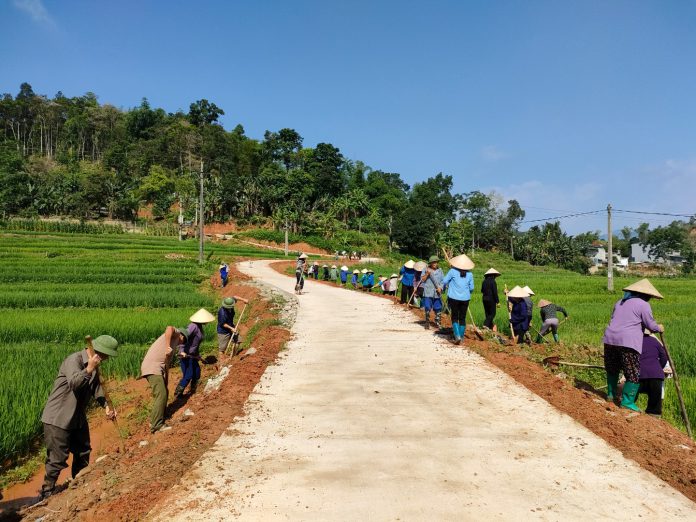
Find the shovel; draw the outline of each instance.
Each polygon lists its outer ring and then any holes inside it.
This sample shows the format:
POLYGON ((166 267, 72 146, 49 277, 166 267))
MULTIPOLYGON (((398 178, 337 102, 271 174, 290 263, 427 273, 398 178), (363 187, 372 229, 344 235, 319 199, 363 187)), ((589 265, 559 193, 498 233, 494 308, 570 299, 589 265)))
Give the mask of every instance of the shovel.
MULTIPOLYGON (((99 368, 97 367, 95 371, 97 379, 99 380, 104 396, 106 402, 112 411, 116 413, 112 400, 111 400, 107 385, 103 382, 99 373, 99 368)), ((119 436, 119 446, 122 454, 125 454, 124 438, 119 427, 118 421, 115 415, 111 420, 119 436)), ((85 339, 87 346, 87 350, 89 357, 93 357, 95 355, 95 351, 93 347, 93 341, 92 337, 88 335, 85 339)))
POLYGON ((557 368, 561 365, 568 366, 588 368, 605 370, 604 366, 589 364, 570 362, 560 360, 560 356, 551 356, 543 359, 543 363, 548 366, 552 368, 557 368))
POLYGON ((663 333, 659 333, 661 342, 665 350, 671 369, 672 369, 675 386, 680 406, 681 413, 689 438, 693 439, 691 427, 683 399, 682 393, 675 366, 668 349, 665 343, 663 333))

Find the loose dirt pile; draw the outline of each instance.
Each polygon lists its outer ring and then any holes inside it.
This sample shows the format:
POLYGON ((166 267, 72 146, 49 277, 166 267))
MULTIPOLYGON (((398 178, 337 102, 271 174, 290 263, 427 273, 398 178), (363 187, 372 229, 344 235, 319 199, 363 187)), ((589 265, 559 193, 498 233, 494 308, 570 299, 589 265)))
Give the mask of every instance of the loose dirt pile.
MULTIPOLYGON (((255 352, 224 363, 231 366, 230 375, 222 384, 219 390, 205 396, 201 387, 198 393, 179 403, 175 402, 168 412, 172 416, 166 421, 173 429, 151 435, 145 418, 139 429, 126 441, 126 454, 118 454, 116 440, 108 449, 107 457, 97 462, 92 458, 92 465, 75 480, 67 490, 49 499, 47 504, 33 509, 22 516, 5 514, 3 518, 7 520, 40 520, 47 521, 78 520, 141 520, 167 490, 176 484, 180 478, 206 450, 210 448, 236 416, 243 415, 243 406, 268 365, 274 362, 279 352, 289 338, 289 330, 269 323, 277 323, 278 311, 272 303, 262 298, 259 288, 237 283, 247 280, 235 267, 230 274, 232 283, 223 290, 223 296, 238 295, 251 300, 241 329, 243 338, 254 325, 261 325, 252 343, 255 352), (194 415, 184 415, 185 410, 190 410, 194 415)), ((204 376, 214 375, 221 366, 203 365, 204 376)), ((177 380, 174 372, 170 381, 170 398, 177 380)), ((214 335, 214 324, 207 327, 207 336, 214 335)), ((143 400, 149 400, 147 390, 143 388, 143 400)))

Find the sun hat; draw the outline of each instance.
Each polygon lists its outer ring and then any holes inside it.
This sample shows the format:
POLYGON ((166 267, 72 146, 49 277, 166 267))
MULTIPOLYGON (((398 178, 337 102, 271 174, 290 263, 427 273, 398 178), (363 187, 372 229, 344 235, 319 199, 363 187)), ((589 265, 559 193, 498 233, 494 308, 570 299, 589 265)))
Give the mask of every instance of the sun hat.
POLYGON ((498 276, 502 274, 493 268, 491 268, 483 275, 491 275, 498 276))
POLYGON ((415 264, 415 263, 413 260, 409 259, 403 266, 408 269, 413 269, 415 264))
POLYGON ((226 309, 233 309, 236 301, 233 297, 227 297, 223 299, 222 303, 222 307, 226 309))
POLYGON ((430 256, 430 257, 428 260, 428 264, 434 263, 435 262, 439 262, 440 260, 438 256, 436 255, 432 255, 434 256, 430 256))
POLYGON ((527 292, 529 296, 531 296, 535 295, 535 294, 529 286, 524 286, 522 289, 526 292, 527 292))
POLYGON ((298 257, 298 259, 307 259, 308 257, 305 253, 301 253, 298 257))
POLYGON ((353 274, 358 274, 361 272, 357 269, 354 269, 353 272, 353 274))
POLYGON ((343 271, 347 271, 350 269, 347 266, 343 265, 340 270, 343 271))
POLYGON ((642 294, 654 297, 658 299, 662 299, 664 298, 650 282, 648 279, 643 279, 639 281, 628 286, 623 289, 623 291, 628 291, 642 294))
POLYGON ((219 266, 220 270, 221 269, 223 268, 227 266, 226 265, 225 263, 221 263, 219 266))
POLYGON ((373 273, 374 275, 374 271, 371 269, 367 269, 367 273, 373 273))
POLYGON ((361 271, 362 274, 364 274, 368 273, 368 270, 365 268, 364 267, 361 271))
POLYGON ((185 342, 187 342, 189 337, 189 332, 187 327, 178 327, 180 328, 176 328, 177 332, 185 338, 185 342))
POLYGON ((194 323, 204 324, 209 323, 215 320, 215 317, 211 314, 205 309, 201 308, 195 313, 190 317, 190 321, 194 323))
POLYGON ((519 286, 515 286, 513 289, 508 292, 508 297, 518 298, 522 298, 530 296, 529 295, 524 289, 519 286))
POLYGON ((539 307, 542 308, 551 304, 552 304, 551 302, 545 299, 541 299, 538 304, 539 307))
POLYGON ((399 276, 397 274, 393 273, 390 277, 390 279, 394 278, 398 278, 399 276))
POLYGON ((119 342, 111 336, 107 335, 101 335, 92 341, 92 345, 95 351, 99 353, 114 357, 118 355, 117 351, 119 342))
POLYGON ((328 268, 328 265, 327 264, 323 264, 322 267, 323 268, 328 268))
POLYGON ((336 269, 338 267, 336 265, 332 265, 331 267, 332 269, 336 269))
POLYGON ((464 254, 455 257, 449 260, 449 264, 454 268, 462 270, 467 270, 467 271, 471 270, 476 266, 473 262, 469 257, 464 254))
POLYGON ((427 268, 427 264, 423 261, 418 261, 418 262, 414 264, 414 270, 421 272, 427 268))
POLYGON ((378 280, 381 282, 383 282, 387 280, 388 279, 382 276, 379 276, 378 280))

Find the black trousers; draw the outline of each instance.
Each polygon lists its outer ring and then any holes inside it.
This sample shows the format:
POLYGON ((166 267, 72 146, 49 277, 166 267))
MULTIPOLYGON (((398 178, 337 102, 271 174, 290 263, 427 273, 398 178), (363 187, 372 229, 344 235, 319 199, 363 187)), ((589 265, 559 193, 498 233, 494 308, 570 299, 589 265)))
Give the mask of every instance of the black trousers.
POLYGON ((466 317, 469 304, 470 301, 462 301, 451 298, 448 297, 448 303, 451 313, 451 317, 452 323, 458 323, 464 325, 466 324, 466 317))
POLYGON ((300 271, 296 271, 296 286, 302 289, 304 285, 304 280, 303 273, 300 271))
POLYGON ((663 379, 653 378, 651 379, 640 379, 640 383, 639 394, 644 393, 648 395, 648 404, 645 412, 649 414, 658 415, 662 415, 662 393, 663 379))
POLYGON ((400 304, 404 304, 408 302, 413 292, 413 286, 403 285, 403 283, 401 289, 400 304))
POLYGON ((483 303, 485 314, 484 326, 492 330, 496 312, 496 307, 497 303, 493 300, 483 299, 483 303))
POLYGON ((74 430, 67 430, 48 424, 44 424, 44 436, 47 453, 45 466, 46 470, 42 491, 49 491, 54 488, 61 471, 67 467, 68 456, 72 452, 73 458, 71 471, 74 478, 83 468, 88 467, 91 449, 89 429, 87 425, 82 428, 74 430))

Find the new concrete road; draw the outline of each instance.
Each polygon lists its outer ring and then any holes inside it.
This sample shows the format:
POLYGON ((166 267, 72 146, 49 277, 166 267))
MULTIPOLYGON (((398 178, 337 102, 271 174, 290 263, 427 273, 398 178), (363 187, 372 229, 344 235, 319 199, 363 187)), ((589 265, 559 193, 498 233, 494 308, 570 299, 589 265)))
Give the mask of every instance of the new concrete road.
MULTIPOLYGON (((494 520, 665 520, 696 520, 696 505, 662 481, 623 457, 619 452, 476 355, 442 340, 415 323, 413 316, 387 300, 309 281, 301 295, 292 340, 276 365, 269 367, 246 405, 247 416, 239 418, 150 516, 155 520, 325 520, 329 521, 494 520)), ((295 281, 272 270, 267 262, 244 263, 239 267, 253 278, 292 293, 295 281)))

